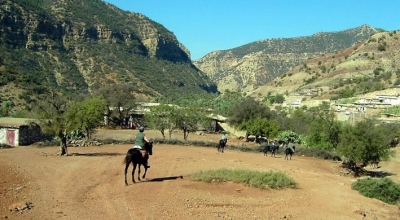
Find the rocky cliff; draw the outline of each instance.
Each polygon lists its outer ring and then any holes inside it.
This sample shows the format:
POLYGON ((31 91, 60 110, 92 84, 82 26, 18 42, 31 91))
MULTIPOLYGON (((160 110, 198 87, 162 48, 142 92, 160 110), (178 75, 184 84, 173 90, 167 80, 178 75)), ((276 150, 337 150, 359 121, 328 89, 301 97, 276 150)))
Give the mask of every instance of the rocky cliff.
POLYGON ((206 76, 192 65, 189 52, 177 39, 174 34, 161 25, 141 14, 123 11, 112 5, 99 0, 2 0, 0 7, 0 46, 2 53, 0 57, 0 85, 4 86, 11 83, 25 89, 30 88, 30 92, 50 88, 58 88, 62 91, 81 93, 91 93, 98 88, 114 84, 128 83, 137 88, 137 93, 153 96, 176 94, 183 91, 192 92, 206 91, 211 92, 217 92, 215 84, 206 76))

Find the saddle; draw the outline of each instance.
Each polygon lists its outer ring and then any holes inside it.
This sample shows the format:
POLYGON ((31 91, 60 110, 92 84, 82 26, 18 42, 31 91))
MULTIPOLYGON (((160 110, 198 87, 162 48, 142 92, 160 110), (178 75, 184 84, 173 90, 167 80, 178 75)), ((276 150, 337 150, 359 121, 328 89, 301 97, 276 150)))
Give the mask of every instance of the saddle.
POLYGON ((133 148, 136 150, 140 152, 142 156, 143 159, 148 159, 148 154, 146 150, 137 148, 133 148))

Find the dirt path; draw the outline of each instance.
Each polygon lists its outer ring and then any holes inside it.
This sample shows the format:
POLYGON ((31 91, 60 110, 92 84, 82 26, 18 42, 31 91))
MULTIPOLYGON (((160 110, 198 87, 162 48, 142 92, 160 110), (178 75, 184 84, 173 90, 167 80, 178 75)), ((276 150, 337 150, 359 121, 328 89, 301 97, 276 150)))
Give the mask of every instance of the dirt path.
MULTIPOLYGON (((150 159, 151 165, 145 181, 133 184, 129 178, 130 186, 125 186, 122 161, 127 150, 131 146, 114 144, 97 147, 83 147, 69 148, 69 153, 76 156, 61 157, 56 155, 58 148, 19 147, 12 149, 0 149, 0 218, 17 219, 400 219, 399 207, 386 204, 375 199, 366 198, 351 189, 350 185, 356 179, 339 175, 340 169, 339 163, 294 155, 292 161, 285 161, 282 155, 273 158, 254 153, 249 153, 227 150, 222 154, 213 148, 165 145, 154 145, 154 154, 150 159), (271 190, 262 190, 231 183, 206 183, 192 181, 186 176, 192 172, 220 168, 236 168, 263 171, 283 171, 299 183, 299 189, 271 190), (24 207, 27 201, 31 209, 10 213, 9 208, 15 208, 19 205, 24 207)), ((399 182, 398 174, 400 169, 398 157, 391 162, 382 162, 380 170, 393 173, 392 178, 399 182)), ((197 136, 193 134, 192 138, 218 139, 219 135, 197 136)))

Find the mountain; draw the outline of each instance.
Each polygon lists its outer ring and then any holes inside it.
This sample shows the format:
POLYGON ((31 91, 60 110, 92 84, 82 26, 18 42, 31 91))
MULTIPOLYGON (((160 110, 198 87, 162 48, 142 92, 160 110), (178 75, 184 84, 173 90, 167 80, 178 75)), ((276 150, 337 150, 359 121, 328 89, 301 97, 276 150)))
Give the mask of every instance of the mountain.
POLYGON ((327 99, 339 99, 348 98, 378 91, 385 93, 383 90, 389 90, 398 91, 400 83, 400 31, 393 31, 391 32, 379 32, 360 42, 350 47, 330 53, 328 53, 308 59, 301 64, 294 67, 284 74, 276 78, 272 81, 259 87, 251 92, 254 97, 264 98, 271 94, 284 94, 293 100, 301 98, 310 100, 327 99))
POLYGON ((122 84, 128 84, 135 89, 135 94, 146 97, 169 96, 174 96, 187 93, 217 92, 217 86, 204 73, 200 71, 191 63, 189 51, 178 41, 175 35, 160 24, 155 22, 141 14, 121 10, 114 6, 99 0, 1 0, 0 13, 0 100, 14 100, 24 97, 30 97, 53 90, 66 94, 91 94, 100 88, 122 84))
POLYGON ((374 34, 383 31, 380 29, 373 28, 367 25, 364 25, 359 27, 342 31, 334 32, 323 32, 317 33, 311 36, 291 38, 268 39, 254 42, 235 48, 227 50, 211 52, 199 60, 193 62, 197 67, 208 75, 217 85, 221 92, 227 89, 233 90, 240 89, 247 91, 253 91, 258 87, 267 83, 287 72, 292 68, 312 58, 328 53, 344 49, 356 44, 366 39, 374 34))

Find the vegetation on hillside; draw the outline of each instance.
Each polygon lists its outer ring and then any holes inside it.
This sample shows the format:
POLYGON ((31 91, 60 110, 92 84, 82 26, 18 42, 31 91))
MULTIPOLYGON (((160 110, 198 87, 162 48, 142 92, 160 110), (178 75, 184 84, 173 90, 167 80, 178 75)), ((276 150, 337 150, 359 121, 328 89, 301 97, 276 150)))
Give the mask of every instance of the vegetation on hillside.
MULTIPOLYGON (((319 91, 309 95, 309 99, 327 99, 334 100, 347 99, 364 94, 387 89, 398 87, 400 80, 400 55, 396 52, 400 47, 400 32, 396 31, 391 32, 382 32, 371 36, 363 42, 344 49, 314 57, 293 68, 289 71, 281 76, 274 79, 274 81, 268 89, 268 93, 276 94, 283 93, 279 89, 280 87, 287 88, 286 92, 291 95, 296 94, 308 93, 311 90, 319 91)), ((259 96, 267 96, 258 90, 259 96)))
POLYGON ((140 14, 123 11, 100 0, 92 1, 74 1, 61 2, 46 0, 35 1, 31 0, 16 0, 7 2, 7 7, 0 8, 2 16, 0 20, 0 27, 3 31, 0 36, 0 85, 1 91, 0 102, 9 102, 8 107, 12 106, 13 110, 29 110, 37 104, 38 96, 56 91, 67 98, 88 97, 105 87, 118 87, 128 84, 133 90, 131 91, 136 97, 174 99, 183 94, 200 94, 217 93, 217 87, 209 78, 192 65, 185 48, 178 42, 175 36, 161 25, 140 14), (145 45, 143 41, 153 39, 155 45, 145 45), (18 92, 11 90, 11 84, 18 92))

